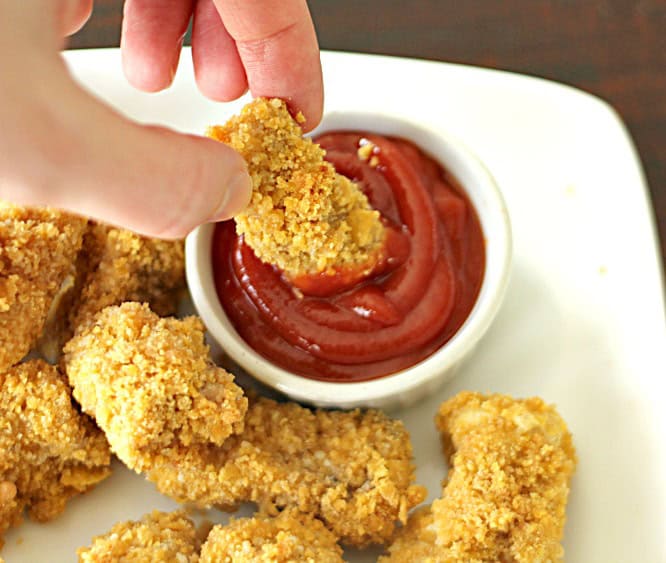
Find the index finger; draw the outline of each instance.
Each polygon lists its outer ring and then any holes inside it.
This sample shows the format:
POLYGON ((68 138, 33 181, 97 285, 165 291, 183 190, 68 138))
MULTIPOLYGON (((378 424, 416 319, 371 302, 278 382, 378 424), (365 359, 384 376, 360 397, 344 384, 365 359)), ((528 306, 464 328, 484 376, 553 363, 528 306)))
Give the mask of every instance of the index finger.
POLYGON ((245 70, 250 90, 254 96, 277 97, 286 100, 292 109, 302 111, 306 119, 304 126, 305 130, 313 129, 321 119, 323 104, 323 87, 318 45, 313 23, 305 0, 213 0, 228 32, 234 40, 245 70))

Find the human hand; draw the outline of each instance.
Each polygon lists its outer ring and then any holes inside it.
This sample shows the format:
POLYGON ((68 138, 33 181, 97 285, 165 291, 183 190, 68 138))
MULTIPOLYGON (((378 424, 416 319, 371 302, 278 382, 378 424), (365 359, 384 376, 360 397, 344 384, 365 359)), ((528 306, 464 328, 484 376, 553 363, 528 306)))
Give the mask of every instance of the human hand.
MULTIPOLYGON (((168 238, 181 237, 200 223, 228 218, 248 204, 251 188, 244 161, 236 152, 223 145, 201 137, 176 133, 161 127, 143 126, 129 121, 75 85, 58 54, 64 36, 78 30, 89 17, 93 0, 25 0, 0 4, 0 197, 25 205, 48 205, 63 208, 151 236, 168 238)), ((204 94, 219 101, 235 99, 249 87, 254 96, 282 97, 306 115, 308 129, 317 124, 322 112, 322 85, 316 38, 305 0, 126 0, 122 45, 123 68, 132 85, 153 92, 167 87, 173 78, 189 17, 193 16, 192 48, 197 82, 204 94)))

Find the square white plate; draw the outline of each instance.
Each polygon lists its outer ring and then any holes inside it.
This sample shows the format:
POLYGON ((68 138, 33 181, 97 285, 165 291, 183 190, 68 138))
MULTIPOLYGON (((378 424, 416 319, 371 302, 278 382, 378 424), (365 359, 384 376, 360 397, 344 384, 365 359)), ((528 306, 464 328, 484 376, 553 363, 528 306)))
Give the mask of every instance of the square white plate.
MULTIPOLYGON (((557 405, 573 433, 580 461, 573 482, 564 541, 568 563, 666 562, 666 328, 662 282, 651 210, 644 180, 635 150, 619 118, 603 101, 571 88, 537 79, 501 72, 439 63, 353 54, 323 53, 327 110, 380 111, 440 128, 459 137, 486 163, 503 189, 512 219, 515 245, 512 279, 500 313, 472 359, 460 371, 460 375, 431 399, 394 415, 403 418, 413 437, 418 482, 429 487, 429 500, 440 495, 440 482, 447 472, 432 418, 440 402, 463 389, 541 397, 557 405)), ((8 563, 75 561, 75 548, 89 544, 93 535, 106 532, 116 521, 137 518, 154 508, 171 509, 177 505, 156 493, 152 485, 118 465, 113 477, 88 494, 71 501, 62 517, 46 525, 27 523, 7 534, 3 555, 8 563)), ((68 52, 65 56, 78 80, 131 118, 196 133, 236 112, 244 101, 223 105, 204 100, 195 87, 189 53, 185 51, 174 87, 157 95, 142 94, 129 87, 122 76, 118 50, 68 52)), ((350 561, 373 561, 377 552, 346 553, 350 561)))

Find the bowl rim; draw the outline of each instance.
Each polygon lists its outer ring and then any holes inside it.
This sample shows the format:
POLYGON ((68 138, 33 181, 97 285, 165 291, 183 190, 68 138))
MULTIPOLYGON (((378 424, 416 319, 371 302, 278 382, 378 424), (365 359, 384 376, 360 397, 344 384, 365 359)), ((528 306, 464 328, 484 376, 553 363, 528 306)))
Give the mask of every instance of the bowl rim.
POLYGON ((211 248, 215 224, 202 225, 189 234, 186 240, 186 276, 193 302, 211 336, 239 366, 259 381, 293 398, 307 402, 345 405, 379 403, 427 384, 435 379, 442 377, 470 352, 490 325, 498 310, 507 287, 512 253, 512 233, 507 207, 497 182, 485 165, 464 143, 446 132, 434 129, 425 123, 380 113, 339 111, 326 113, 321 123, 310 135, 315 136, 327 131, 358 130, 406 138, 440 162, 458 181, 474 205, 481 224, 486 244, 485 271, 479 294, 473 307, 464 322, 449 341, 429 356, 412 366, 391 374, 366 381, 352 382, 326 382, 292 373, 276 365, 253 350, 239 335, 225 314, 217 295, 213 275, 211 248), (461 167, 475 178, 475 189, 487 199, 487 212, 482 212, 470 192, 469 184, 459 179, 459 174, 451 170, 453 162, 442 156, 442 152, 457 160, 456 167, 461 167), (492 245, 484 228, 493 222, 492 245), (489 263, 494 269, 489 273, 489 263))

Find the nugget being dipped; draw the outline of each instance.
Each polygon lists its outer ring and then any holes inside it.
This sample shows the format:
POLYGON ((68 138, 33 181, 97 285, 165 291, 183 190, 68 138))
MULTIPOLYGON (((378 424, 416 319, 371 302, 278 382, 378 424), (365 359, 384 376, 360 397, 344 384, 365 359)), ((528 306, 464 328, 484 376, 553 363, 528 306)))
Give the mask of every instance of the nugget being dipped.
POLYGON ((204 343, 204 327, 198 318, 160 318, 145 305, 130 302, 104 309, 65 345, 63 360, 75 397, 85 412, 93 416, 106 435, 115 454, 130 468, 140 472, 151 468, 173 448, 187 448, 202 444, 220 445, 233 433, 242 430, 247 401, 231 374, 211 363, 208 346, 204 343))
POLYGON ((26 208, 0 201, 0 343, 0 370, 7 368, 21 360, 36 343, 42 332, 54 299, 68 276, 73 274, 73 264, 82 243, 82 238, 87 224, 86 220, 49 208, 26 208))
POLYGON ((512 561, 524 563, 561 561, 564 555, 561 545, 570 480, 577 463, 571 437, 564 422, 553 407, 536 398, 518 400, 500 395, 485 397, 477 393, 464 392, 442 404, 435 422, 442 435, 443 446, 452 466, 441 498, 412 517, 389 550, 390 555, 382 561, 428 561, 442 563, 477 561, 512 561))
POLYGON ((94 415, 120 459, 132 469, 146 473, 162 492, 184 502, 232 508, 246 501, 254 501, 271 513, 289 506, 319 517, 342 541, 356 546, 384 542, 392 535, 396 521, 405 521, 409 509, 423 500, 424 489, 412 485, 414 477, 410 439, 402 423, 375 411, 331 412, 310 410, 291 403, 278 403, 262 398, 252 404, 245 415, 245 400, 227 372, 210 365, 199 320, 158 319, 147 307, 130 303, 102 310, 91 325, 78 334, 66 345, 64 360, 75 395, 85 412, 94 415))
POLYGON ((318 520, 295 510, 287 510, 274 517, 259 516, 234 520, 226 526, 218 525, 212 529, 201 551, 200 563, 234 562, 281 563, 342 563, 342 550, 337 543, 336 537, 318 520))
POLYGON ((197 563, 199 546, 196 530, 192 522, 183 511, 168 513, 154 511, 150 514, 146 515, 139 521, 131 521, 119 523, 113 526, 107 534, 93 537, 91 547, 77 549, 79 563, 141 563, 162 562, 197 563))
POLYGON ((91 488, 110 474, 110 452, 104 436, 87 416, 80 414, 71 401, 70 389, 57 369, 39 360, 31 360, 0 373, 0 546, 3 532, 11 526, 20 523, 24 509, 28 509, 31 518, 40 522, 50 520, 62 512, 68 499, 91 488))
POLYGON ((254 186, 252 201, 245 211, 235 217, 237 231, 260 259, 281 269, 296 287, 314 274, 335 274, 351 281, 361 279, 373 270, 382 257, 385 231, 378 212, 371 209, 367 198, 356 183, 336 173, 332 165, 324 160, 325 151, 309 139, 302 136, 302 131, 281 100, 259 98, 245 106, 240 115, 229 120, 225 125, 209 128, 208 136, 231 146, 245 158, 254 186))

